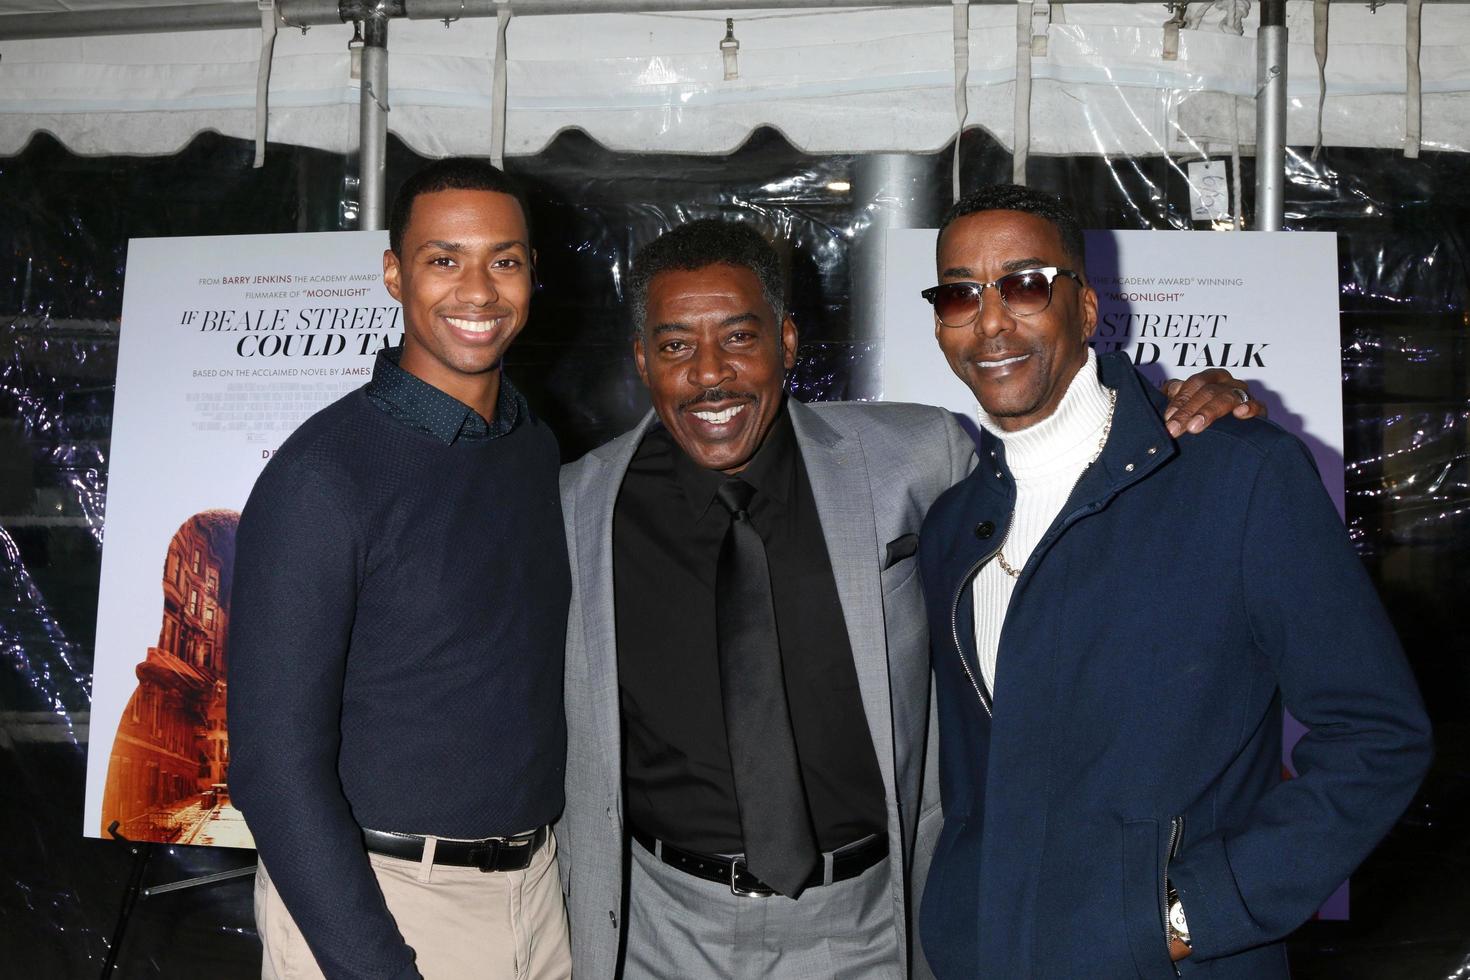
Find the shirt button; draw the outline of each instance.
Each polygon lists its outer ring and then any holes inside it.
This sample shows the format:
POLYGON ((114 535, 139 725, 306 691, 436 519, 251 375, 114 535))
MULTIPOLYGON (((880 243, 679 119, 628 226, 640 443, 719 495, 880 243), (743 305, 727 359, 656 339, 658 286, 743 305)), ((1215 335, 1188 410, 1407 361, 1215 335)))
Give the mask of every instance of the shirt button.
POLYGON ((975 526, 974 530, 974 534, 977 538, 982 540, 990 538, 993 534, 995 527, 992 521, 982 521, 975 526))

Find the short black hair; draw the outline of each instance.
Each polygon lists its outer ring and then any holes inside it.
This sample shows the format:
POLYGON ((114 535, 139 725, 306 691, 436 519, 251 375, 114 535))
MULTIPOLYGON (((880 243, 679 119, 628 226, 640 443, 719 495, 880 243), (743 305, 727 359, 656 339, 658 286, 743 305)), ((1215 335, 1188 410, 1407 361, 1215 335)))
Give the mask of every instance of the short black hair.
POLYGON ((949 225, 958 219, 975 213, 1000 210, 1018 211, 1038 216, 1052 223, 1058 232, 1063 249, 1078 273, 1085 275, 1085 244, 1080 222, 1074 210, 1060 197, 1028 187, 1014 184, 997 184, 987 186, 966 196, 951 206, 941 222, 939 233, 940 239, 949 225))
POLYGON ((483 160, 466 157, 448 157, 431 162, 406 179, 395 196, 390 210, 389 225, 390 247, 395 255, 400 255, 403 236, 408 225, 414 200, 423 194, 449 190, 471 190, 503 193, 515 198, 530 234, 530 217, 524 194, 518 182, 500 169, 483 160))
POLYGON ((714 218, 696 220, 675 227, 639 250, 633 260, 628 289, 633 328, 640 332, 644 329, 648 287, 657 274, 670 270, 693 271, 720 264, 747 268, 758 278, 765 300, 771 308, 778 324, 783 320, 786 312, 787 275, 779 253, 768 239, 747 222, 714 218))

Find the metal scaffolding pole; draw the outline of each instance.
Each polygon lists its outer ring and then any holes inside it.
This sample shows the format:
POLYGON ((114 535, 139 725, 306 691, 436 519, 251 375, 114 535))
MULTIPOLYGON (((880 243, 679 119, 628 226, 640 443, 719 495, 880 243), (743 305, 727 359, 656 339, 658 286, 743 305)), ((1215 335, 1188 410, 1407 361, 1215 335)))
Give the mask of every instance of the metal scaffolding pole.
POLYGON ((947 206, 949 188, 946 181, 936 180, 932 157, 917 153, 872 153, 855 156, 852 170, 850 193, 859 233, 855 238, 851 261, 852 301, 851 318, 855 335, 865 340, 883 340, 885 233, 890 229, 934 227, 947 206))
POLYGON ((358 226, 360 230, 378 230, 386 227, 386 193, 385 189, 388 98, 388 16, 380 5, 364 13, 362 22, 364 43, 361 54, 361 75, 359 161, 360 193, 358 226))
MULTIPOLYGON (((919 153, 874 153, 855 156, 850 176, 850 190, 854 221, 853 249, 849 262, 851 290, 850 317, 854 336, 862 343, 877 344, 924 342, 933 327, 928 317, 903 318, 902 322, 888 323, 885 316, 886 232, 891 229, 936 227, 949 203, 950 182, 941 176, 933 156, 919 153)), ((881 391, 882 379, 878 359, 862 359, 854 373, 852 390, 845 397, 870 397, 881 391)))
POLYGON ((0 14, 0 40, 26 40, 31 39, 247 28, 260 26, 260 12, 256 6, 225 2, 193 5, 116 8, 45 13, 0 14))
MULTIPOLYGON (((92 10, 0 15, 0 41, 49 38, 251 28, 259 26, 259 12, 254 4, 241 2, 211 3, 107 8, 92 10)), ((732 11, 780 6, 789 9, 835 9, 865 7, 951 7, 952 0, 722 0, 509 0, 505 5, 492 0, 393 0, 390 16, 417 19, 455 19, 463 17, 493 17, 506 5, 516 17, 569 14, 732 11)), ((354 18, 349 9, 367 5, 361 0, 278 0, 277 9, 282 26, 307 27, 341 23, 354 18)), ((971 0, 978 3, 1011 3, 1015 0, 971 0)), ((1069 0, 1069 2, 1106 2, 1110 0, 1069 0)), ((1431 0, 1435 2, 1466 2, 1470 0, 1431 0)), ((1155 3, 1159 0, 1126 0, 1155 3)))
POLYGON ((1257 65, 1256 124, 1256 175, 1255 226, 1257 230, 1280 231, 1284 224, 1285 146, 1287 110, 1287 28, 1285 24, 1285 0, 1262 0, 1261 21, 1256 40, 1257 65))

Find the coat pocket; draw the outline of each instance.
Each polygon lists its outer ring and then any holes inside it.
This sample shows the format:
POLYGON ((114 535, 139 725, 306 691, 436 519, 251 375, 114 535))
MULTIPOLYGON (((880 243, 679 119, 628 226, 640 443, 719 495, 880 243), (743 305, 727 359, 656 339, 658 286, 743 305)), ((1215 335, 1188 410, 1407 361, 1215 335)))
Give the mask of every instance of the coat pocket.
POLYGON ((1128 820, 1122 824, 1122 873, 1123 925, 1139 976, 1145 980, 1176 980, 1177 973, 1169 957, 1163 908, 1164 896, 1164 845, 1158 821, 1151 819, 1128 820))
POLYGON ((925 881, 919 909, 920 946, 931 972, 940 980, 972 977, 979 954, 978 834, 968 833, 967 812, 957 816, 943 815, 943 823, 925 881))
POLYGON ((907 533, 889 542, 886 547, 883 568, 885 570, 894 566, 904 559, 914 556, 917 552, 919 537, 914 533, 907 533))
MULTIPOLYGON (((892 564, 885 567, 880 573, 881 594, 886 598, 893 595, 900 589, 912 582, 917 582, 918 562, 915 556, 911 554, 899 559, 892 564)), ((923 607, 915 607, 922 611, 923 607)))

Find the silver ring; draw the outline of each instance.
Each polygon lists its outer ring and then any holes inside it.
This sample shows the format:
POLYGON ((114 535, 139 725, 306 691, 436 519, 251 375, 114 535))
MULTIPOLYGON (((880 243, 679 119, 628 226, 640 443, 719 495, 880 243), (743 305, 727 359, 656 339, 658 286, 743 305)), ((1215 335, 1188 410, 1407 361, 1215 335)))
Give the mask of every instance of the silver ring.
POLYGON ((1233 388, 1233 390, 1242 405, 1248 403, 1252 400, 1251 396, 1247 390, 1240 388, 1233 388))

